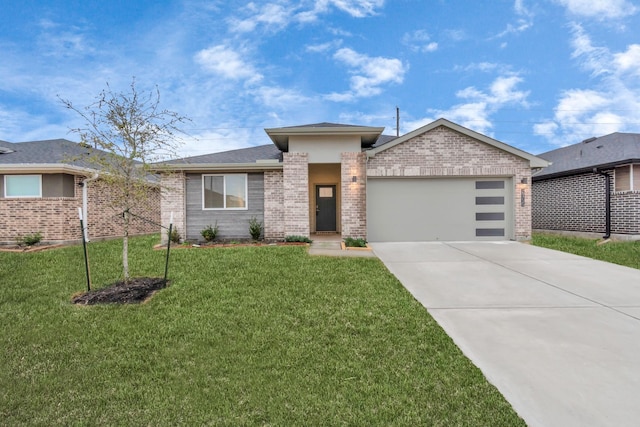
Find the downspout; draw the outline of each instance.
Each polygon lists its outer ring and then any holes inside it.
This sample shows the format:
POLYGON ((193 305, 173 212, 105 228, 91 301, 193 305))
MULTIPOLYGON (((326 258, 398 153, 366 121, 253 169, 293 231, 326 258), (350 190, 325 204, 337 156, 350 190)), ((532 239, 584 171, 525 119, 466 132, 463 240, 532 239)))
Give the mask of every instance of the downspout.
POLYGON ((602 239, 608 239, 611 235, 611 192, 610 187, 611 181, 611 177, 609 174, 599 171, 596 167, 593 170, 594 173, 601 175, 605 177, 605 186, 606 184, 605 193, 605 219, 606 223, 605 228, 605 234, 602 239))
POLYGON ((83 217, 85 220, 84 228, 83 230, 85 239, 87 242, 89 241, 88 230, 88 183, 97 180, 99 177, 99 173, 95 172, 91 177, 86 179, 82 181, 82 190, 83 188, 82 201, 83 217))

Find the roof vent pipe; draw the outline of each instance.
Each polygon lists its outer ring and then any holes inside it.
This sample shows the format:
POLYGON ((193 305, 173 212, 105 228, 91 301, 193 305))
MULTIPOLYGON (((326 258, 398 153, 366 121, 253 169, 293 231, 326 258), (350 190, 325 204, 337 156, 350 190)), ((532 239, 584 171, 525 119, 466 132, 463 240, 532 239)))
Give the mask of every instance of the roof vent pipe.
POLYGON ((611 235, 611 183, 611 177, 609 174, 599 171, 596 167, 593 170, 594 173, 601 175, 605 177, 605 221, 605 234, 602 239, 608 239, 611 235))

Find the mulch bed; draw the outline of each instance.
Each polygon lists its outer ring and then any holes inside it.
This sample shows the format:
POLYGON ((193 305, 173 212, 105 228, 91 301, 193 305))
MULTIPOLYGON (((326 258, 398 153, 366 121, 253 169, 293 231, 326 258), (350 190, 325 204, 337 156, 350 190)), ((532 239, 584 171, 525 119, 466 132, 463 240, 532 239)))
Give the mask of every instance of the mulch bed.
POLYGON ((66 246, 65 244, 39 244, 37 245, 28 246, 12 245, 0 245, 0 252, 35 252, 44 251, 52 249, 59 248, 66 246))
POLYGON ((166 287, 169 283, 161 278, 156 278, 142 277, 140 278, 131 278, 128 283, 121 281, 115 283, 107 287, 81 294, 72 298, 73 304, 85 305, 108 304, 135 304, 144 302, 148 299, 158 290, 166 287))
MULTIPOLYGON (((237 243, 221 242, 203 242, 196 244, 189 243, 175 244, 171 244, 171 249, 205 248, 219 248, 242 247, 273 246, 305 246, 309 245, 308 243, 298 242, 278 242, 274 243, 254 242, 241 242, 237 243)), ((153 248, 157 250, 166 249, 167 245, 165 244, 156 244, 153 248)))

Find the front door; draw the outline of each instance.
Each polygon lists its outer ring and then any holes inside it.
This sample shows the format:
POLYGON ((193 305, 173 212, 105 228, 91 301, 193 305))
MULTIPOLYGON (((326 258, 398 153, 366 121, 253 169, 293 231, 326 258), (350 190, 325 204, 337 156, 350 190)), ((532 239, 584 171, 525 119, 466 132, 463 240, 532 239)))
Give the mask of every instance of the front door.
POLYGON ((329 231, 333 232, 337 231, 336 222, 336 185, 316 185, 316 231, 329 231))

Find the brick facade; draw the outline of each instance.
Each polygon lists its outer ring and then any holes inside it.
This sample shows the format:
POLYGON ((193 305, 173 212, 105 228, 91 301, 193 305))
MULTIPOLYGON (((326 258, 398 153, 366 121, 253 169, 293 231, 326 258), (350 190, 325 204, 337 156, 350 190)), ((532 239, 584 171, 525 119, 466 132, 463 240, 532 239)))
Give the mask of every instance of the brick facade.
POLYGON ((309 177, 308 166, 308 153, 293 152, 283 153, 283 196, 284 218, 284 230, 286 235, 296 235, 309 237, 310 233, 309 218, 309 204, 308 181, 309 177))
MULTIPOLYGON (((77 210, 83 206, 82 195, 82 188, 79 184, 86 178, 82 176, 75 176, 74 197, 16 198, 0 198, 0 216, 2 223, 0 230, 0 243, 9 244, 15 244, 17 239, 28 234, 41 233, 45 242, 56 242, 77 241, 82 238, 77 210)), ((86 223, 90 239, 114 237, 122 236, 123 230, 122 218, 111 207, 110 202, 113 190, 102 181, 98 180, 88 183, 88 209, 86 223)), ((159 197, 151 197, 145 205, 137 207, 134 213, 148 218, 155 222, 159 221, 159 214, 160 206, 159 197)), ((130 234, 144 234, 157 232, 157 227, 134 218, 131 223, 130 234)))
POLYGON ((284 218, 285 211, 284 206, 284 202, 283 171, 266 171, 264 174, 264 236, 266 240, 280 240, 285 237, 284 218))
POLYGON ((367 231, 366 226, 366 154, 361 152, 346 152, 341 154, 341 224, 343 237, 366 238, 367 231), (353 182, 353 177, 356 177, 356 182, 353 182))
MULTIPOLYGON (((587 232, 604 233, 606 226, 605 210, 606 204, 605 177, 599 174, 589 173, 581 174, 535 181, 533 185, 533 228, 544 230, 557 230, 577 232, 587 232)), ((614 192, 614 182, 611 178, 611 232, 618 234, 640 234, 640 192, 614 192)), ((613 176, 613 170, 603 171, 607 173, 613 176)))
POLYGON ((513 192, 514 218, 514 232, 516 240, 528 240, 531 236, 531 171, 528 161, 512 154, 491 146, 465 135, 443 126, 438 127, 379 153, 368 161, 367 175, 371 177, 512 177, 514 184, 513 192), (520 202, 524 190, 524 207, 520 202))
MULTIPOLYGON (((120 236, 124 235, 124 219, 122 215, 123 207, 112 204, 120 190, 109 185, 103 181, 99 180, 88 183, 88 209, 87 216, 88 234, 90 239, 107 237, 120 236)), ((160 192, 158 187, 150 187, 145 197, 136 203, 131 212, 137 216, 147 219, 146 221, 131 215, 129 226, 129 235, 157 233, 157 227, 154 223, 158 223, 160 219, 160 204, 159 200, 160 192)))
MULTIPOLYGON (((163 173, 161 177, 161 199, 160 222, 164 227, 169 227, 172 213, 173 215, 173 226, 177 231, 179 235, 183 236, 186 230, 186 178, 184 173, 180 172, 163 173)), ((161 229, 161 239, 162 243, 166 243, 168 237, 167 230, 161 229)))

